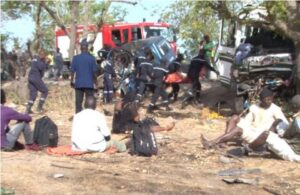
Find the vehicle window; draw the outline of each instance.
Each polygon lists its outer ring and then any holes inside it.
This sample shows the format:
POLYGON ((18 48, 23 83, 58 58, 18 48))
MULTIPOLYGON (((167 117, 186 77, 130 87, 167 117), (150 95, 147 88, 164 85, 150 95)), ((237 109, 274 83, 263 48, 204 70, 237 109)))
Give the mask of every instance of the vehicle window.
POLYGON ((171 49, 170 45, 165 41, 161 42, 159 44, 159 49, 162 55, 166 55, 171 49))
POLYGON ((236 26, 234 22, 230 20, 223 20, 222 32, 221 43, 222 46, 233 47, 235 46, 235 34, 236 26))
POLYGON ((121 43, 121 34, 119 30, 113 30, 112 33, 112 40, 116 45, 120 45, 121 43))
POLYGON ((174 38, 174 34, 173 30, 167 27, 161 27, 149 26, 148 28, 148 26, 144 28, 145 32, 145 37, 147 38, 155 36, 161 36, 165 38, 169 41, 171 42, 175 41, 174 38))
POLYGON ((142 37, 141 28, 135 27, 133 28, 132 29, 132 39, 135 40, 142 39, 142 37))
POLYGON ((128 29, 125 29, 121 32, 123 32, 123 35, 124 41, 122 42, 127 43, 128 41, 128 29))

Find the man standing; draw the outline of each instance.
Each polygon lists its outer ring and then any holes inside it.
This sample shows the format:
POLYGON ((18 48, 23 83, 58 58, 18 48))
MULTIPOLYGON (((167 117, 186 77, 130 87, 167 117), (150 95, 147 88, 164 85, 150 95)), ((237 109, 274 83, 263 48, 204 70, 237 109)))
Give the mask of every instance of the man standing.
POLYGON ((213 43, 210 39, 209 35, 205 35, 203 39, 204 43, 203 47, 205 54, 205 60, 210 64, 208 65, 212 65, 213 60, 212 56, 212 52, 214 48, 214 44, 213 43))
POLYGON ((162 60, 162 62, 160 65, 156 65, 153 67, 153 71, 152 75, 153 79, 152 81, 155 87, 154 93, 151 99, 151 101, 148 107, 147 111, 148 113, 152 113, 156 105, 156 101, 157 101, 159 97, 161 97, 163 102, 163 106, 165 107, 166 111, 170 111, 172 110, 169 106, 168 95, 165 89, 164 77, 168 74, 168 70, 166 68, 166 61, 162 60))
POLYGON ((189 92, 188 97, 185 98, 182 103, 182 108, 183 108, 193 100, 197 101, 195 102, 200 102, 199 97, 200 99, 201 85, 201 84, 199 80, 199 74, 202 69, 205 68, 215 72, 218 76, 219 74, 219 72, 212 67, 205 59, 205 53, 204 49, 200 49, 198 55, 191 60, 189 68, 187 75, 188 77, 192 82, 192 92, 189 92))
POLYGON ((30 71, 28 77, 28 85, 30 93, 30 97, 27 104, 26 113, 32 113, 31 109, 37 96, 37 92, 40 91, 41 93, 41 97, 38 104, 37 111, 38 113, 42 112, 42 109, 46 99, 48 95, 48 89, 42 79, 44 73, 48 67, 49 62, 48 58, 46 61, 46 55, 44 51, 40 50, 38 54, 32 61, 32 63, 30 71))
MULTIPOLYGON (((171 64, 170 63, 168 67, 169 75, 176 73, 180 73, 179 72, 181 68, 181 63, 183 59, 183 55, 180 53, 178 53, 177 57, 171 64)), ((179 83, 177 82, 172 82, 171 84, 172 88, 172 92, 169 94, 169 98, 175 98, 172 100, 177 101, 178 94, 180 89, 179 83)))
POLYGON ((56 52, 54 54, 55 71, 54 79, 57 80, 58 80, 59 76, 60 77, 62 69, 63 69, 64 62, 63 61, 62 54, 60 52, 60 48, 56 48, 56 52))
POLYGON ((150 48, 146 48, 145 51, 146 59, 138 65, 137 76, 137 78, 139 82, 139 86, 136 101, 141 103, 143 95, 146 88, 146 85, 150 83, 153 70, 153 63, 154 57, 152 52, 150 48))
POLYGON ((104 70, 104 78, 103 82, 104 86, 104 103, 110 104, 111 102, 112 104, 114 88, 113 79, 114 78, 117 76, 113 66, 113 64, 112 60, 105 60, 104 70))
POLYGON ((84 95, 86 99, 89 96, 93 96, 94 94, 94 85, 97 86, 97 71, 98 69, 96 63, 95 57, 94 57, 88 53, 88 44, 86 40, 83 40, 80 45, 81 47, 81 54, 74 56, 72 61, 71 68, 71 87, 75 87, 75 97, 76 113, 80 112, 82 109, 82 104, 84 95), (74 81, 74 75, 75 77, 75 84, 74 81))

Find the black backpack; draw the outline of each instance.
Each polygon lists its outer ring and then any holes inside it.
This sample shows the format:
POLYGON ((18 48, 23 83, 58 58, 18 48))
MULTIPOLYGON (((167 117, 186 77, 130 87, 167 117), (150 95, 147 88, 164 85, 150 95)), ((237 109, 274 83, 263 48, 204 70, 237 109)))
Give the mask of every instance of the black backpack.
POLYGON ((35 121, 35 125, 34 129, 33 138, 34 142, 40 146, 45 147, 49 146, 50 147, 57 147, 58 141, 58 130, 57 126, 49 117, 45 116, 43 116, 35 121))
POLYGON ((141 156, 147 156, 149 157, 158 153, 158 149, 155 135, 153 131, 149 128, 153 125, 158 125, 158 124, 155 120, 150 118, 147 118, 142 121, 136 124, 133 129, 132 140, 131 154, 133 154, 141 156))

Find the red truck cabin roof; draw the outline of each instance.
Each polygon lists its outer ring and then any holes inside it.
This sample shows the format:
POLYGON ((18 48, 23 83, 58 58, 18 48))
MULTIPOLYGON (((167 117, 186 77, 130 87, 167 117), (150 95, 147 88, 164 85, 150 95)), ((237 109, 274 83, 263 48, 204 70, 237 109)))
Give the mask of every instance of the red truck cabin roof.
MULTIPOLYGON (((170 26, 168 23, 160 22, 144 22, 136 23, 118 22, 113 24, 104 24, 101 28, 97 30, 95 41, 93 45, 94 49, 93 53, 96 55, 98 50, 104 46, 102 45, 107 45, 111 47, 115 47, 135 40, 144 39, 155 36, 162 36, 168 40, 171 44, 174 51, 176 51, 176 45, 173 32, 170 28, 170 26)), ((67 55, 68 46, 65 44, 69 45, 68 37, 67 39, 65 32, 61 28, 57 27, 55 31, 56 40, 56 47, 63 47, 64 52, 63 53, 64 58, 68 58, 67 55)), ((84 30, 84 25, 77 25, 76 42, 79 43, 81 39, 80 38, 84 30)), ((96 31, 96 26, 91 23, 88 27, 89 35, 96 31)), ((67 31, 70 32, 70 28, 68 26, 67 31)), ((89 36, 88 39, 89 42, 89 36)))

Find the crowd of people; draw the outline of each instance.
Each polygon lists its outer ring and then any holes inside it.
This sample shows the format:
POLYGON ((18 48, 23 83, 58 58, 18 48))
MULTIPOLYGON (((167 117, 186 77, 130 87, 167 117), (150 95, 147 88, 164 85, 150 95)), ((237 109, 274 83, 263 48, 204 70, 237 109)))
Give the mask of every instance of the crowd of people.
MULTIPOLYGON (((168 131, 174 129, 175 123, 172 119, 169 124, 163 126, 158 124, 155 120, 147 118, 142 107, 146 92, 152 93, 151 100, 147 108, 146 113, 153 113, 160 105, 164 107, 167 112, 171 112, 170 100, 177 101, 181 82, 188 81, 192 84, 190 91, 183 99, 182 108, 193 102, 199 105, 200 101, 201 84, 198 77, 204 69, 220 73, 213 67, 211 59, 212 44, 207 34, 200 44, 198 55, 191 60, 186 79, 182 77, 181 69, 183 57, 180 53, 176 59, 168 65, 164 59, 158 64, 154 62, 154 55, 150 48, 145 48, 135 56, 135 68, 133 72, 135 83, 133 88, 127 92, 121 100, 115 102, 113 97, 114 91, 113 78, 117 76, 114 67, 114 58, 109 56, 109 52, 105 49, 99 53, 99 57, 103 58, 102 66, 104 75, 103 103, 108 104, 115 103, 112 126, 110 131, 104 114, 96 110, 97 102, 94 92, 98 87, 97 75, 99 71, 95 57, 89 53, 88 42, 84 39, 80 44, 81 53, 73 57, 70 68, 71 74, 70 86, 75 89, 75 114, 73 118, 71 139, 72 149, 76 151, 99 152, 110 150, 117 152, 124 152, 134 144, 132 139, 125 143, 111 139, 111 133, 122 133, 139 132, 147 126, 151 132, 168 131), (168 94, 166 90, 166 86, 172 86, 172 91, 168 94), (161 98, 161 105, 156 102, 161 98)), ((291 100, 296 112, 293 122, 289 123, 279 107, 273 103, 273 93, 267 88, 262 89, 258 103, 251 106, 248 113, 245 117, 235 115, 229 120, 224 134, 217 138, 209 141, 202 135, 201 140, 205 150, 241 138, 248 151, 254 151, 263 145, 283 159, 294 161, 300 161, 299 151, 300 135, 300 95, 296 96, 291 100)), ((29 114, 33 113, 31 109, 37 97, 38 92, 41 93, 36 112, 41 113, 48 94, 48 89, 42 78, 50 63, 43 49, 33 58, 28 78, 28 86, 30 93, 25 115, 5 106, 5 92, 1 89, 1 149, 10 150, 16 147, 18 137, 23 132, 27 149, 37 150, 38 146, 32 142, 32 133, 29 123, 32 119, 29 114), (11 120, 19 121, 12 129, 7 126, 11 120)), ((54 56, 57 69, 56 79, 60 76, 63 64, 62 57, 58 48, 54 56)))

